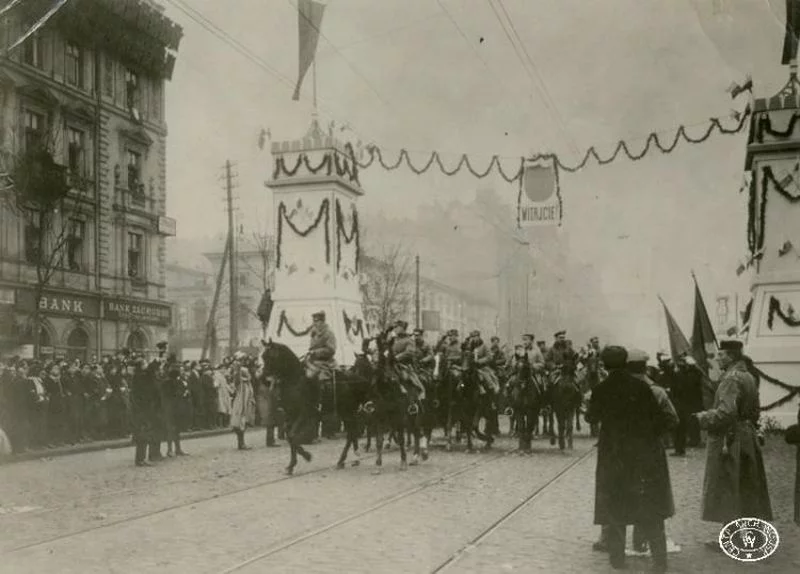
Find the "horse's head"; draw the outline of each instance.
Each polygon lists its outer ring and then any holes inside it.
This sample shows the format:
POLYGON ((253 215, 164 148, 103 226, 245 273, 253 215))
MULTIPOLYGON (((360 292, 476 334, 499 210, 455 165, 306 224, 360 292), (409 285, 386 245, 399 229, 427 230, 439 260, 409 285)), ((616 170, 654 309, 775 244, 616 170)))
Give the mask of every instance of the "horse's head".
POLYGON ((262 360, 264 365, 264 373, 269 376, 277 376, 284 379, 288 377, 296 376, 303 371, 303 367, 301 361, 288 346, 270 340, 267 342, 263 342, 262 360))

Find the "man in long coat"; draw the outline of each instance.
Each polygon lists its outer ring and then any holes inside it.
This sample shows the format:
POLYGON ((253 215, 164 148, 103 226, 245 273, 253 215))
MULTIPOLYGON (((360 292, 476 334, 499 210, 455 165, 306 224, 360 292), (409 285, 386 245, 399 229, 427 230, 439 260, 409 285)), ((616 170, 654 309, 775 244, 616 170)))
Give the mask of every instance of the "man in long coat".
POLYGON ((146 459, 148 445, 150 449, 149 456, 151 461, 157 460, 160 453, 155 452, 154 446, 158 445, 160 426, 160 413, 161 407, 159 390, 156 383, 155 376, 156 367, 146 368, 144 357, 133 357, 134 371, 131 386, 131 399, 132 431, 135 448, 135 466, 148 466, 152 465, 146 459))
MULTIPOLYGON (((718 359, 723 373, 716 391, 712 408, 695 414, 701 429, 708 431, 706 467, 703 490, 702 520, 724 524, 736 519, 745 517, 772 520, 772 513, 761 449, 757 439, 756 427, 759 417, 759 396, 754 378, 747 371, 742 352, 743 344, 738 340, 721 341, 718 359)), ((709 549, 721 551, 717 540, 705 543, 709 549)))
POLYGON ((606 347, 600 356, 609 374, 593 391, 587 414, 587 421, 600 423, 596 475, 595 524, 607 526, 609 556, 612 567, 619 569, 625 568, 625 551, 626 525, 636 524, 649 542, 654 561, 654 571, 665 572, 667 564, 664 520, 673 515, 674 511, 667 461, 660 438, 669 424, 649 384, 625 371, 627 352, 623 347, 606 347))

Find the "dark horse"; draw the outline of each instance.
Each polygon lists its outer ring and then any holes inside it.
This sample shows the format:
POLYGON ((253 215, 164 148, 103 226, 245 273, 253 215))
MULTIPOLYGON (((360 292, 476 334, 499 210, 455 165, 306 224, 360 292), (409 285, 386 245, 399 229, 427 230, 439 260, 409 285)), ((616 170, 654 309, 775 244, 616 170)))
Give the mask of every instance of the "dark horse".
POLYGON ((508 380, 509 398, 515 422, 518 439, 518 446, 520 450, 527 453, 531 452, 533 435, 544 399, 544 389, 538 375, 534 374, 529 363, 525 361, 518 372, 508 380))
POLYGON ((278 385, 279 403, 284 412, 285 420, 286 438, 290 446, 290 462, 286 469, 287 475, 292 475, 297 464, 297 455, 302 456, 309 463, 313 456, 301 446, 310 443, 316 435, 316 427, 318 423, 319 385, 307 378, 304 365, 288 347, 282 344, 270 341, 265 343, 262 358, 264 365, 264 376, 273 377, 278 385))
POLYGON ((488 421, 494 407, 494 395, 487 392, 482 394, 478 369, 472 352, 466 350, 463 354, 462 373, 460 384, 456 388, 455 398, 457 402, 457 409, 461 432, 466 435, 468 452, 474 451, 472 438, 474 434, 477 438, 485 443, 485 448, 491 448, 494 442, 494 437, 488 431, 481 432, 479 426, 480 420, 484 419, 488 421))
MULTIPOLYGON (((307 461, 311 461, 311 455, 301 446, 309 442, 315 437, 319 414, 317 408, 320 398, 319 384, 307 378, 304 365, 288 347, 278 343, 270 342, 266 344, 262 357, 264 362, 264 375, 273 377, 278 381, 281 406, 285 412, 286 437, 291 449, 289 466, 285 470, 291 476, 297 463, 298 454, 307 461)), ((358 452, 358 439, 361 433, 360 407, 366 402, 370 381, 368 360, 362 356, 358 356, 354 366, 344 370, 337 370, 334 374, 334 386, 336 413, 343 423, 346 434, 346 441, 337 464, 338 469, 344 468, 348 453, 351 447, 356 456, 353 466, 359 465, 358 452)))
MULTIPOLYGON (((569 449, 573 449, 573 433, 574 419, 582 404, 582 395, 578 385, 574 368, 566 365, 553 373, 551 386, 549 390, 550 401, 557 425, 558 444, 561 450, 565 450, 565 437, 569 449)), ((556 435, 553 431, 551 435, 551 444, 555 445, 556 435)))
POLYGON ((373 415, 377 454, 375 463, 377 468, 376 474, 381 471, 384 440, 384 434, 391 433, 397 437, 401 458, 401 470, 407 470, 408 465, 405 435, 407 431, 414 437, 415 453, 419 452, 420 426, 420 404, 410 396, 404 393, 399 381, 395 380, 390 368, 386 350, 391 356, 390 344, 386 339, 385 335, 380 335, 374 339, 378 349, 378 358, 370 394, 370 400, 375 411, 373 415))

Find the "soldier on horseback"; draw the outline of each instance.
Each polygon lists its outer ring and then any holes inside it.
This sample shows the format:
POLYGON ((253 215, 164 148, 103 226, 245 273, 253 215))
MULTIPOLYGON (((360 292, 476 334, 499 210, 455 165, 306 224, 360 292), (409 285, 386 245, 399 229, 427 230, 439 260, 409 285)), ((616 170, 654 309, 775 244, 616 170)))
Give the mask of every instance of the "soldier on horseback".
POLYGON ((480 332, 476 330, 470 334, 470 349, 473 354, 476 368, 477 368, 481 385, 481 394, 490 394, 495 396, 499 393, 500 387, 497 377, 492 367, 492 357, 488 346, 483 342, 480 332))
POLYGON ((394 364, 400 384, 404 391, 406 393, 415 400, 424 400, 425 396, 425 388, 417 375, 415 368, 415 364, 417 357, 417 344, 411 339, 406 331, 408 324, 404 321, 398 321, 394 327, 391 354, 394 360, 394 364))
POLYGON ((309 349, 306 355, 305 364, 307 378, 318 385, 325 381, 331 380, 336 364, 335 359, 336 345, 337 345, 335 336, 326 322, 326 316, 323 310, 312 315, 313 324, 310 333, 310 340, 309 349))
POLYGON ((422 328, 418 328, 413 331, 414 337, 414 341, 416 352, 417 363, 422 369, 430 370, 435 362, 434 352, 430 345, 428 345, 424 339, 424 332, 422 328))

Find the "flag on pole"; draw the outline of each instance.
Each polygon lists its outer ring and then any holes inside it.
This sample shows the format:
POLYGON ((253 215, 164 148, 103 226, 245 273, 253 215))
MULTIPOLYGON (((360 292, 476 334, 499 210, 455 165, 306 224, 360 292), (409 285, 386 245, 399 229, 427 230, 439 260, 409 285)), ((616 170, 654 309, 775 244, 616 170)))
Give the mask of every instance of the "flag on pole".
POLYGON ((782 56, 782 65, 788 65, 797 57, 798 45, 798 34, 800 31, 800 0, 786 0, 786 15, 785 32, 782 56))
POLYGON ((691 342, 692 348, 692 354, 700 367, 707 374, 711 366, 709 363, 709 357, 716 355, 717 349, 717 339, 710 319, 695 275, 692 273, 695 286, 694 317, 691 342))
POLYGON ((691 353, 692 347, 678 325, 663 299, 659 296, 661 302, 665 312, 670 346, 670 350, 673 360, 675 360, 682 355, 691 353))
POLYGON ((298 101, 303 80, 315 58, 316 52, 325 5, 313 0, 298 0, 299 51, 299 64, 298 77, 292 100, 298 101))

